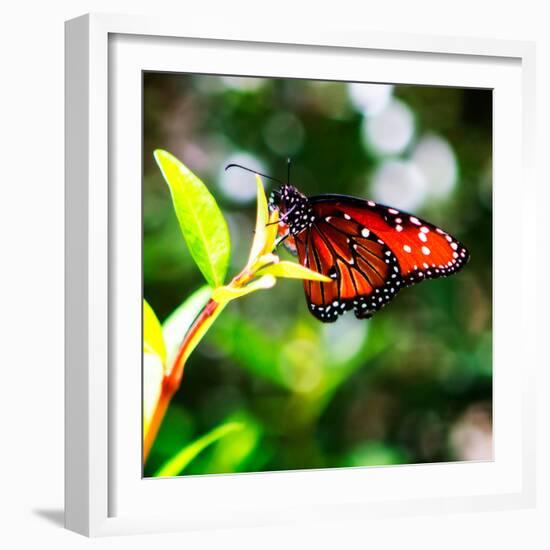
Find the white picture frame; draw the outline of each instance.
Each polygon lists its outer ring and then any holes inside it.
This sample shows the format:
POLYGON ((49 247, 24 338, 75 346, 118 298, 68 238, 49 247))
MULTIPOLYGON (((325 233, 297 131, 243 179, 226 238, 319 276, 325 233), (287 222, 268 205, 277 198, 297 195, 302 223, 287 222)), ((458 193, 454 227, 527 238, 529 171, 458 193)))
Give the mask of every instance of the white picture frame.
POLYGON ((283 29, 272 36, 250 28, 245 32, 207 27, 188 29, 169 19, 106 15, 88 15, 66 22, 66 462, 65 521, 68 529, 90 536, 229 527, 384 516, 529 507, 535 500, 534 368, 536 360, 533 323, 536 316, 535 287, 528 270, 536 270, 535 243, 527 238, 537 222, 530 208, 535 192, 531 177, 534 130, 534 44, 522 42, 373 33, 343 34, 324 29, 303 29, 298 37, 283 29), (141 161, 141 110, 141 74, 143 70, 202 72, 276 76, 490 87, 494 89, 494 349, 495 459, 491 462, 248 474, 161 479, 141 479, 141 279, 127 270, 141 259, 141 161), (529 268, 515 274, 515 317, 508 315, 506 253, 506 247, 517 247, 529 268), (513 208, 516 232, 504 234, 513 208), (521 181, 522 195, 513 195, 511 181, 521 181), (123 191, 126 203, 117 200, 123 191))

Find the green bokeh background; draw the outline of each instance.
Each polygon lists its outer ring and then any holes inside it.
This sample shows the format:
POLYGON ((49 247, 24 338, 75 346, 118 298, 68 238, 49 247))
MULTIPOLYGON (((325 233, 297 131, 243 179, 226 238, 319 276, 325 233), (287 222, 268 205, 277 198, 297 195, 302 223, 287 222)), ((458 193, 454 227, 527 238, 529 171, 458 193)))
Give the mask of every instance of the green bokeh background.
MULTIPOLYGON (((492 437, 492 214, 491 210, 492 94, 489 90, 397 85, 391 96, 412 115, 414 134, 402 150, 387 155, 365 140, 362 129, 371 115, 352 100, 347 83, 278 79, 225 79, 218 76, 144 73, 143 206, 143 261, 144 295, 162 321, 204 282, 182 239, 167 187, 153 159, 153 150, 163 148, 177 156, 209 186, 228 220, 233 248, 230 277, 244 266, 252 240, 255 213, 254 176, 238 171, 240 191, 222 183, 223 166, 243 152, 259 161, 268 174, 285 179, 287 155, 292 157, 292 181, 304 194, 341 193, 373 199, 373 182, 385 164, 397 161, 411 165, 415 149, 425 136, 435 135, 452 150, 457 170, 456 184, 447 192, 435 196, 427 185, 416 191, 416 214, 444 228, 465 244, 471 253, 471 262, 457 276, 427 282, 405 290, 370 321, 357 321, 350 312, 331 325, 320 323, 307 312, 301 281, 280 280, 272 290, 258 292, 230 304, 192 355, 186 367, 182 385, 170 407, 144 470, 149 476, 183 447, 226 421, 240 420, 246 427, 205 449, 182 473, 194 474, 491 459, 492 437)), ((280 256, 292 258, 285 250, 280 256)))

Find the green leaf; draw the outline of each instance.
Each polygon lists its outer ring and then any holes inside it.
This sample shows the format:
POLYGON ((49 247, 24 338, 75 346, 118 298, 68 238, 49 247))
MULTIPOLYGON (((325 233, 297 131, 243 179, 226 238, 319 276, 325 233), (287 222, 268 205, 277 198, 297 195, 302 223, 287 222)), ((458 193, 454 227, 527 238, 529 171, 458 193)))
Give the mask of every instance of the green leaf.
POLYGON ((242 423, 242 429, 234 432, 219 440, 202 469, 204 473, 223 473, 249 471, 248 468, 254 457, 254 453, 258 447, 262 433, 262 426, 258 421, 245 411, 238 411, 225 420, 242 423))
POLYGON ((251 248, 247 265, 251 265, 262 252, 265 248, 268 231, 267 223, 268 223, 269 212, 263 184, 259 176, 256 176, 257 192, 257 213, 253 243, 251 248))
POLYGON ((315 271, 309 269, 295 262, 281 261, 280 262, 273 264, 261 269, 256 273, 259 275, 270 275, 282 278, 305 279, 324 282, 331 282, 331 279, 315 271))
POLYGON ((157 317, 150 305, 143 299, 143 353, 154 354, 159 356, 163 365, 166 363, 166 349, 162 329, 157 317))
POLYGON ((246 286, 238 288, 227 286, 220 287, 215 289, 212 295, 212 299, 221 304, 226 303, 233 299, 238 298, 259 290, 272 288, 276 284, 276 279, 271 275, 266 275, 254 280, 246 286))
POLYGON ((205 285, 189 296, 163 323, 162 330, 168 358, 171 360, 176 353, 183 339, 196 317, 204 307, 210 298, 212 291, 210 287, 205 285))
POLYGON ((153 155, 170 189, 174 207, 182 233, 192 256, 206 280, 213 288, 223 285, 228 267, 230 255, 230 240, 228 228, 226 221, 214 198, 202 181, 174 156, 164 150, 156 150, 153 155))
POLYGON ((202 436, 183 448, 173 457, 164 464, 155 474, 156 477, 175 476, 179 475, 197 455, 210 445, 229 434, 243 429, 244 424, 240 422, 229 422, 214 429, 202 436))

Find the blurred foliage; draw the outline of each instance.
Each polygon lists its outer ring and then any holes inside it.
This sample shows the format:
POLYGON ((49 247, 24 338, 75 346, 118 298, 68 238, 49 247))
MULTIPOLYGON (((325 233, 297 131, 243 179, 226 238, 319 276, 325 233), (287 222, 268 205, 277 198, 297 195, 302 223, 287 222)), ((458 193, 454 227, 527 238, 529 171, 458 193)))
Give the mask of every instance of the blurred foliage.
POLYGON ((187 362, 182 386, 171 404, 145 468, 145 475, 153 475, 166 463, 199 442, 225 424, 243 428, 208 441, 186 464, 184 473, 193 474, 412 463, 491 458, 492 441, 492 157, 492 93, 488 90, 399 85, 391 89, 391 95, 412 112, 412 135, 397 152, 383 154, 365 140, 375 129, 376 114, 358 105, 346 83, 144 73, 143 226, 143 260, 144 296, 163 323, 188 296, 205 284, 201 274, 184 243, 167 188, 153 158, 154 149, 169 149, 207 183, 228 221, 232 247, 228 276, 232 277, 246 262, 252 241, 256 208, 254 175, 223 170, 227 163, 243 157, 272 176, 286 180, 286 155, 292 158, 291 181, 306 194, 341 193, 370 198, 388 185, 380 179, 383 168, 398 160, 416 175, 400 197, 412 192, 419 207, 413 212, 443 227, 470 248, 472 260, 458 275, 425 283, 403 291, 391 304, 368 321, 359 321, 349 312, 332 325, 320 323, 307 312, 301 281, 281 280, 274 289, 244 297, 229 304, 187 362), (451 151, 456 177, 438 188, 446 192, 430 193, 436 183, 429 167, 442 174, 441 156, 420 163, 419 147, 425 136, 435 136, 451 151))

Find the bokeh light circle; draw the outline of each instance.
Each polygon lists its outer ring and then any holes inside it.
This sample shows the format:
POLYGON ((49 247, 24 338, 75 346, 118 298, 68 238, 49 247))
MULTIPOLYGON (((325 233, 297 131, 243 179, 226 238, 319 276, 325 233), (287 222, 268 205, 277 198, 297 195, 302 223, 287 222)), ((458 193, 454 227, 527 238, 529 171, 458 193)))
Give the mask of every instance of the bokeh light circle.
POLYGON ((363 141, 367 148, 380 155, 397 155, 403 152, 410 143, 414 135, 415 127, 413 114, 410 108, 402 102, 393 97, 386 107, 377 116, 365 118, 363 122, 362 131, 363 141))
POLYGON ((299 151, 303 145, 305 133, 303 126, 299 118, 290 112, 282 111, 274 114, 268 119, 263 129, 263 134, 265 142, 272 151, 278 155, 292 155, 299 151))
POLYGON ((452 190, 456 184, 457 176, 457 163, 453 149, 445 139, 437 135, 429 135, 420 139, 415 146, 410 158, 423 173, 426 179, 430 196, 440 199, 446 197, 452 190))
POLYGON ((246 77, 225 76, 221 76, 220 78, 223 84, 228 88, 239 91, 244 92, 254 92, 260 90, 265 84, 267 80, 262 78, 246 77))
POLYGON ((261 161, 256 157, 244 152, 239 152, 228 157, 222 163, 218 176, 218 183, 219 187, 226 197, 238 203, 246 203, 252 201, 256 196, 256 186, 254 176, 252 173, 244 171, 238 168, 224 169, 229 164, 239 164, 256 171, 266 173, 265 167, 261 161))
POLYGON ((357 319, 352 312, 349 312, 338 319, 338 322, 323 325, 323 337, 332 360, 339 362, 345 362, 353 358, 361 349, 366 339, 369 325, 361 320, 357 319))
POLYGON ((391 159, 382 163, 374 175, 371 186, 371 198, 377 202, 403 210, 408 211, 413 211, 419 208, 424 202, 427 196, 428 190, 427 181, 422 171, 413 162, 406 160, 391 159))
POLYGON ((381 84, 357 83, 350 83, 348 86, 348 94, 351 102, 357 110, 361 112, 365 117, 375 116, 382 112, 388 104, 392 96, 393 89, 393 85, 381 84))

